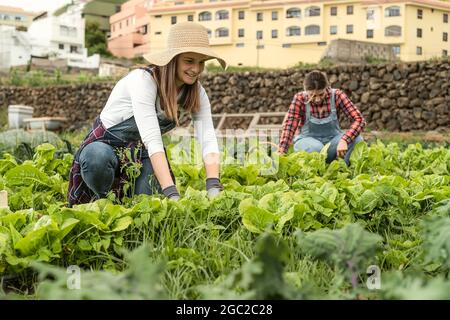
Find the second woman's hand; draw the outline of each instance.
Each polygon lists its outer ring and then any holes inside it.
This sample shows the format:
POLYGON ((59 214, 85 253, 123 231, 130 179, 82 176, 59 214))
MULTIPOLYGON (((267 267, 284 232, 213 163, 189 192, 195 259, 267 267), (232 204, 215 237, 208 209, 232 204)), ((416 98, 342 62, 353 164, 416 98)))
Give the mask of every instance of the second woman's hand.
POLYGON ((348 149, 348 145, 346 141, 342 139, 338 142, 336 153, 337 151, 337 156, 343 158, 345 155, 348 149))

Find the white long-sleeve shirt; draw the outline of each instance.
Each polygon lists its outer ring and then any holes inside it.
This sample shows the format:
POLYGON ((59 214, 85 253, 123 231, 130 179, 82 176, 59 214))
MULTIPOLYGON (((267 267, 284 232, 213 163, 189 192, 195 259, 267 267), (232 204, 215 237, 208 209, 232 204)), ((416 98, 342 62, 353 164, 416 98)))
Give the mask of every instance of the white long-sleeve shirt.
MULTIPOLYGON (((157 84, 149 72, 141 69, 137 69, 132 71, 118 82, 114 87, 103 110, 100 115, 100 119, 107 129, 134 116, 141 138, 150 156, 155 153, 160 152, 164 152, 164 148, 159 124, 156 111, 156 107, 160 108, 160 99, 157 99, 157 84)), ((200 107, 198 112, 192 114, 197 139, 201 146, 203 158, 207 153, 219 153, 219 150, 212 120, 210 102, 205 90, 201 85, 200 87, 200 107)))

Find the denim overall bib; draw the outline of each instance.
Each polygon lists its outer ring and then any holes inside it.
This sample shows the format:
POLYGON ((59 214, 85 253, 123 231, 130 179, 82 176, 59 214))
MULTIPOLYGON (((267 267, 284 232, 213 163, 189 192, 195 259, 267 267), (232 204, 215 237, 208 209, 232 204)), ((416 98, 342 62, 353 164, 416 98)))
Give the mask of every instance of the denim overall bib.
MULTIPOLYGON (((302 150, 308 152, 320 152, 323 147, 330 142, 330 146, 328 150, 327 161, 328 163, 336 159, 337 154, 336 150, 338 144, 345 132, 340 127, 336 109, 335 96, 335 89, 331 89, 331 99, 330 104, 331 112, 329 116, 321 119, 313 117, 311 114, 311 107, 309 101, 305 105, 305 122, 301 129, 300 134, 293 139, 294 151, 298 151, 302 150)), ((344 158, 347 164, 349 164, 349 158, 354 146, 357 142, 362 141, 362 138, 359 134, 356 139, 348 145, 348 150, 344 158)), ((304 93, 304 101, 308 101, 308 97, 304 93)))

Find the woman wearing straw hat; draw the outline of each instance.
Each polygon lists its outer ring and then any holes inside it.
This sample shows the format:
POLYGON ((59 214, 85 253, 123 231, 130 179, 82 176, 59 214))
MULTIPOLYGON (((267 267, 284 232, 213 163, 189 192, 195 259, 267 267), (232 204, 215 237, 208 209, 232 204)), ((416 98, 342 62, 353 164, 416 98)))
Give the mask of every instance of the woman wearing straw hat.
POLYGON ((130 158, 124 163, 137 162, 142 165, 134 185, 134 194, 147 194, 162 193, 169 199, 177 200, 180 196, 175 184, 175 179, 170 167, 161 136, 178 125, 179 111, 190 112, 193 118, 198 140, 201 146, 206 173, 206 187, 209 197, 214 197, 223 189, 219 179, 219 149, 213 126, 210 103, 205 90, 198 81, 199 77, 203 70, 205 61, 216 58, 224 69, 227 63, 209 49, 209 41, 206 28, 193 22, 183 22, 172 26, 168 36, 167 47, 165 51, 143 55, 150 64, 147 68, 133 70, 118 82, 113 89, 105 106, 96 121, 93 128, 81 145, 74 159, 69 178, 69 206, 105 197, 110 190, 114 190, 120 196, 126 178, 121 170, 124 166, 119 157, 124 149, 130 158))

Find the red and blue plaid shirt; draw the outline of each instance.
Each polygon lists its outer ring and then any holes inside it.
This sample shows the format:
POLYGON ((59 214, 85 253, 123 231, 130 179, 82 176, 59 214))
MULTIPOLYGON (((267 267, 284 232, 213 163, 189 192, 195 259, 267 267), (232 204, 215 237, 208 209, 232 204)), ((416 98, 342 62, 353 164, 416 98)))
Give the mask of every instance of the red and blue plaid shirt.
MULTIPOLYGON (((283 124, 282 134, 279 145, 279 153, 286 153, 290 145, 297 130, 299 130, 304 125, 305 121, 306 110, 303 92, 299 92, 294 96, 283 124)), ((335 92, 335 101, 338 114, 342 113, 353 122, 350 127, 343 136, 343 139, 348 143, 352 142, 362 131, 366 124, 364 117, 358 109, 342 90, 336 89, 335 92)), ((324 118, 329 116, 331 112, 331 88, 327 88, 325 96, 321 104, 315 104, 314 102, 310 102, 311 112, 311 116, 318 118, 324 118)))

